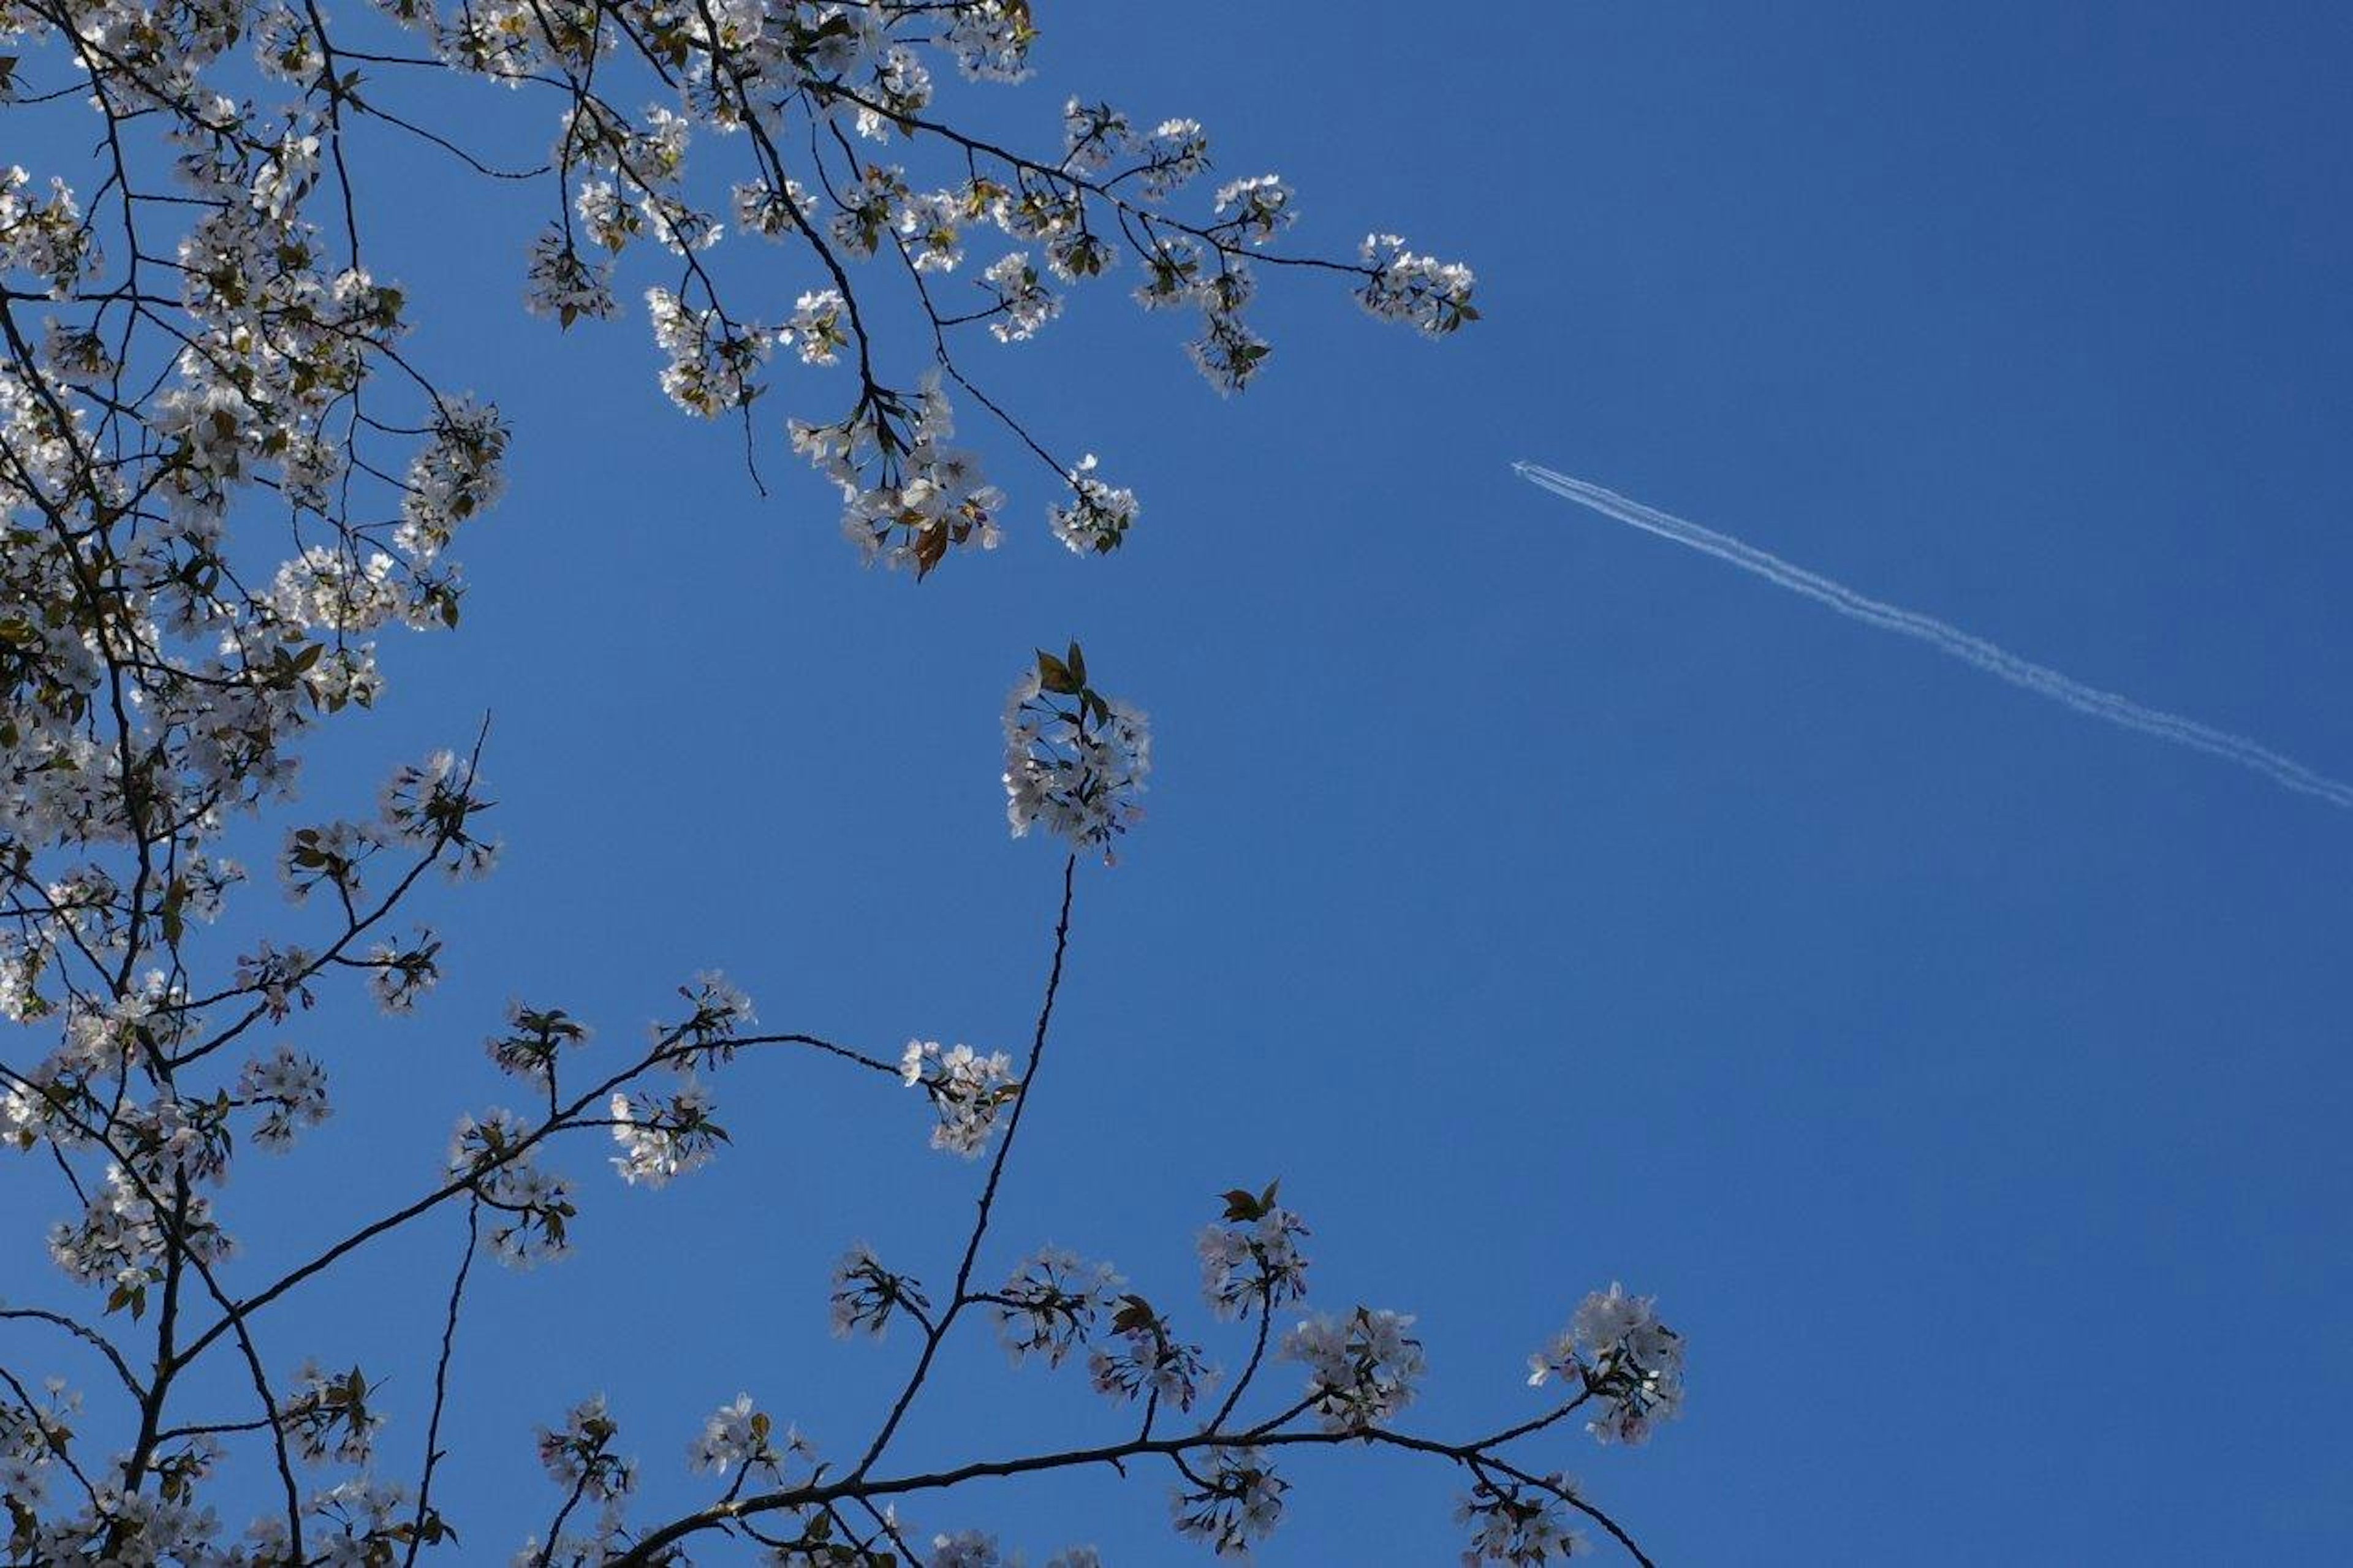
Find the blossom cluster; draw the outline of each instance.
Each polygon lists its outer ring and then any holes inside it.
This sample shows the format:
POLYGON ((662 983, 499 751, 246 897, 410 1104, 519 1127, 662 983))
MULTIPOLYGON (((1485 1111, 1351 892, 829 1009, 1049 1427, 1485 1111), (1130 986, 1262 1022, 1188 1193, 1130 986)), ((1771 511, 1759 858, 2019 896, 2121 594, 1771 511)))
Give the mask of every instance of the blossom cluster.
POLYGON ((628 1184, 657 1187, 709 1162, 728 1135, 711 1117, 712 1100, 702 1085, 689 1076, 669 1095, 643 1094, 634 1099, 625 1091, 614 1091, 608 1102, 613 1135, 621 1151, 611 1163, 628 1184))
POLYGON ((1540 1386, 1552 1378, 1583 1389, 1603 1403, 1603 1412, 1588 1427, 1600 1442, 1639 1445, 1646 1441, 1656 1423, 1680 1415, 1683 1399, 1683 1349, 1682 1337, 1658 1321, 1653 1298, 1628 1296, 1615 1281, 1607 1291, 1593 1291, 1579 1304, 1567 1328, 1529 1358, 1531 1385, 1540 1386))
POLYGON ((569 1249, 569 1224, 577 1215, 570 1182, 537 1166, 535 1135, 522 1119, 508 1110, 495 1110, 480 1118, 462 1117, 452 1136, 446 1165, 448 1175, 464 1182, 493 1215, 488 1235, 494 1257, 512 1267, 525 1268, 563 1257, 569 1249))
POLYGON ((1219 1555, 1245 1555, 1252 1545, 1268 1538, 1281 1521, 1289 1483, 1276 1474, 1263 1448, 1220 1447, 1208 1450, 1198 1468, 1187 1472, 1187 1484, 1171 1490, 1170 1504, 1173 1522, 1180 1534, 1206 1544, 1219 1555))
POLYGON ((1050 1247, 1034 1253, 997 1292, 994 1306, 1000 1342, 1016 1365, 1032 1354, 1042 1356, 1050 1367, 1059 1367, 1074 1348, 1087 1341, 1123 1282, 1108 1264, 1089 1265, 1072 1252, 1050 1247))
POLYGON ((1204 1297, 1219 1318, 1239 1318, 1255 1310, 1262 1312, 1305 1297, 1308 1262, 1299 1245, 1308 1232, 1297 1215, 1277 1204, 1277 1185, 1272 1184, 1258 1194, 1240 1188, 1226 1194, 1222 1219, 1200 1231, 1197 1243, 1204 1297))
POLYGON ((866 562, 912 569, 919 580, 938 566, 953 548, 995 549, 1002 537, 997 517, 1005 503, 1004 493, 986 480, 976 453, 952 444, 955 430, 954 412, 935 370, 925 372, 913 397, 875 388, 839 423, 789 422, 791 447, 836 485, 844 500, 842 528, 866 562))
POLYGON ((1018 1097, 1022 1087, 1013 1079, 1010 1058, 1001 1051, 983 1056, 962 1043, 944 1048, 935 1041, 910 1040, 902 1056, 902 1078, 907 1087, 924 1089, 937 1116, 930 1139, 932 1148, 975 1159, 985 1147, 1000 1111, 1018 1097))
POLYGON ((544 1546, 534 1536, 517 1555, 516 1562, 581 1563, 603 1561, 625 1530, 625 1509, 638 1485, 638 1464, 616 1447, 619 1429, 602 1394, 584 1400, 567 1412, 559 1426, 536 1428, 536 1452, 548 1479, 568 1497, 596 1504, 594 1529, 586 1533, 564 1530, 562 1514, 544 1546))
POLYGON ((780 1436, 770 1415, 756 1408, 749 1394, 739 1394, 734 1400, 717 1408, 705 1421, 703 1431, 688 1449, 688 1469, 723 1477, 734 1470, 780 1484, 787 1459, 815 1460, 815 1451, 798 1431, 788 1427, 780 1436))
POLYGON ((834 1267, 828 1314, 833 1333, 842 1338, 860 1331, 880 1339, 894 1313, 903 1311, 924 1322, 930 1302, 918 1281, 886 1268, 869 1247, 859 1242, 834 1267))
POLYGON ((1145 714, 1125 702, 1106 697, 1090 684, 1083 650, 1073 641, 1060 658, 1041 649, 1008 697, 1004 722, 1008 824, 1017 838, 1039 825, 1080 851, 1100 850, 1110 863, 1116 841, 1144 816, 1138 798, 1151 769, 1151 742, 1145 714))
POLYGON ((1552 1559, 1576 1556, 1586 1549, 1585 1537, 1568 1523, 1560 1494, 1574 1493, 1573 1484, 1558 1474, 1546 1478, 1542 1487, 1482 1475, 1471 1491, 1457 1501, 1456 1519, 1471 1530, 1470 1545, 1461 1558, 1466 1568, 1492 1563, 1516 1568, 1536 1568, 1552 1559))
POLYGON ((1415 1320, 1393 1311, 1358 1307, 1342 1319, 1320 1314, 1299 1323, 1283 1338, 1282 1354, 1308 1367, 1310 1406, 1329 1431, 1352 1432, 1387 1424, 1414 1400, 1416 1380, 1426 1371, 1421 1344, 1405 1332, 1415 1320))
POLYGON ((1143 1397, 1182 1412, 1189 1411, 1218 1375, 1200 1348, 1178 1338, 1168 1320, 1141 1296, 1122 1296, 1111 1321, 1112 1339, 1090 1352, 1090 1380, 1096 1391, 1121 1404, 1143 1397))
POLYGON ((281 1428, 292 1440, 296 1452, 309 1463, 334 1462, 364 1466, 372 1458, 375 1435, 385 1418, 369 1404, 370 1386, 357 1366, 340 1373, 325 1373, 313 1362, 304 1363, 280 1409, 281 1428))

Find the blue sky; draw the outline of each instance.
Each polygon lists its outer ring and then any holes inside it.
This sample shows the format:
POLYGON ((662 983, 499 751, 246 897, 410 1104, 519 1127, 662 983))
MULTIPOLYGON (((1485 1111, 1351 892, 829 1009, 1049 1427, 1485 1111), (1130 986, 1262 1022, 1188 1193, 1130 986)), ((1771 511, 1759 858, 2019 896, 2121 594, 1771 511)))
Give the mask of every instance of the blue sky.
MULTIPOLYGON (((1484 321, 1442 348, 1366 321, 1336 290, 1270 286, 1261 314, 1278 353, 1259 388, 1224 403, 1189 371, 1170 328, 1103 289, 1029 347, 976 360, 1064 447, 1093 449, 1146 506, 1132 547, 1109 563, 1068 557, 1037 521, 1047 494, 996 442, 1016 503, 1008 543, 914 585, 856 568, 828 490, 781 450, 782 414, 832 411, 839 390, 796 368, 762 412, 767 500, 744 479, 734 434, 669 412, 641 319, 559 336, 517 306, 527 214, 475 187, 410 184, 375 226, 385 267, 446 308, 419 353, 502 405, 517 429, 511 499, 463 547, 473 590, 463 631, 394 649, 392 698, 316 758, 305 797, 328 811, 419 746, 470 738, 486 707, 509 858, 489 884, 433 897, 453 973, 415 1022, 322 1013, 297 1041, 331 1057, 344 1110, 241 1225, 257 1254, 293 1254, 430 1175, 451 1119, 501 1094, 478 1046, 511 994, 593 1019, 617 1050, 695 969, 723 967, 764 1016, 892 1053, 909 1036, 1018 1047, 1043 978, 1057 859, 1002 833, 997 713, 1029 647, 1077 635, 1101 682, 1155 715, 1153 814, 1115 870, 1084 868, 1058 1041, 1001 1214, 1006 1260, 1045 1239, 1111 1258, 1155 1300, 1192 1301, 1191 1237, 1222 1188, 1275 1178, 1314 1228, 1317 1301, 1416 1310, 1433 1367, 1426 1426, 1458 1434, 1529 1408, 1522 1360, 1589 1289, 1621 1279, 1690 1337, 1690 1414, 1630 1456, 1566 1436, 1532 1460, 1577 1472, 1662 1563, 2329 1563, 2353 1556, 2345 1227, 2353 820, 2235 768, 2093 722, 1544 495, 1511 475, 1516 458, 1589 477, 2084 679, 2353 773, 2348 620, 2353 224, 2353 16, 2325 4, 1741 7, 1687 4, 1197 5, 1045 8, 1044 80, 985 108, 1042 140, 1067 90, 1207 122, 1227 174, 1280 169, 1301 191, 1303 246, 1335 250, 1377 226, 1479 268, 1484 321)), ((744 1388, 835 1451, 857 1445, 912 1349, 825 1338, 825 1271, 849 1240, 944 1280, 978 1171, 925 1151, 913 1099, 803 1062, 744 1064, 716 1083, 736 1148, 669 1192, 621 1191, 586 1145, 580 1256, 533 1276, 478 1273, 447 1509, 481 1562, 545 1520, 529 1428, 601 1389, 667 1500, 702 1414, 744 1388)), ((1266 1563, 1451 1562, 1451 1479, 1365 1456, 1306 1465, 1266 1563)), ((382 1343, 396 1405, 421 1397, 453 1234, 392 1245, 285 1311, 275 1357, 382 1343)), ((1010 1374, 977 1335, 896 1450, 909 1466, 1118 1432, 1077 1373, 1010 1374)), ((1190 1561, 1146 1475, 971 1492, 911 1510, 921 1528, 992 1527, 1033 1553, 1090 1538, 1124 1564, 1190 1561)))

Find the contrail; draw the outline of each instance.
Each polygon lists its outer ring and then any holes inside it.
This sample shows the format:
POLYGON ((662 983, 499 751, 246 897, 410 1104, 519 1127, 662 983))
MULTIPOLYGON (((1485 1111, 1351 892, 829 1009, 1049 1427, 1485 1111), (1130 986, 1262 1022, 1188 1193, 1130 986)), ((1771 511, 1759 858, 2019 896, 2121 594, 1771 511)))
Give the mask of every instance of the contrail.
POLYGON ((2227 760, 2268 776, 2285 787, 2353 810, 2353 788, 2253 742, 2081 683, 1934 618, 1874 600, 1735 539, 1641 504, 1606 489, 1530 463, 1517 462, 1514 470, 1528 481, 1606 516, 1715 557, 1778 586, 1825 605, 1851 619, 1911 637, 2016 686, 2088 715, 2227 760))

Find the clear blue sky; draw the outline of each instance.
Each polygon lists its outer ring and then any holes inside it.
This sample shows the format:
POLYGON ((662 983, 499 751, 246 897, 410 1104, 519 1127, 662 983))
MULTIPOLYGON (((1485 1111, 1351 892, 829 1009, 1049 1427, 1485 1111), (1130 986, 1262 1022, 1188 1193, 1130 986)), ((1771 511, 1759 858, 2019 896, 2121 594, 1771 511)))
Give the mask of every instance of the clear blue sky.
MULTIPOLYGON (((2219 763, 2096 724, 1541 494, 1510 474, 1521 457, 1595 479, 2078 676, 2353 773, 2352 537, 2353 13, 2326 3, 1734 6, 1684 3, 1042 7, 1044 80, 989 110, 1045 137, 1066 90, 1207 122, 1227 173, 1289 175, 1321 249, 1381 226, 1479 268, 1484 321, 1442 349, 1366 321, 1335 291, 1269 287, 1262 318, 1279 353, 1259 389, 1222 403, 1186 366, 1170 327, 1102 290, 1028 348, 976 362, 1146 504, 1133 547, 1108 563, 1069 558, 1035 521, 1046 496, 1015 463, 1012 538, 922 586, 856 569, 825 488, 780 450, 803 371, 786 372, 763 416, 771 500, 752 495, 732 431, 671 415, 640 317, 559 338, 516 306, 532 221, 462 186, 375 226, 417 297, 456 302, 418 349, 503 405, 518 431, 511 500, 462 549, 474 588, 464 631, 393 649, 394 697, 311 777, 323 812, 422 744, 466 738, 487 706, 509 858, 490 884, 433 899, 455 965, 418 1022, 322 1017, 299 1042, 332 1054, 345 1112, 297 1159, 303 1196, 254 1247, 286 1251, 426 1179, 453 1116, 502 1093, 478 1047, 509 994, 567 1007, 626 1044, 687 974, 717 964, 754 994, 765 1020, 892 1051, 911 1035, 1017 1047, 1042 979, 1056 858, 1002 835, 997 710, 1028 647, 1076 634, 1104 685, 1152 710, 1159 751, 1150 820, 1116 871, 1086 870, 1058 1045, 1002 1212, 1003 1237, 1107 1255, 1155 1300, 1193 1302, 1190 1238, 1220 1188, 1277 1177, 1315 1230, 1317 1300, 1420 1312, 1438 1431, 1531 1408, 1522 1360, 1588 1289, 1621 1279, 1690 1337, 1690 1413, 1630 1457, 1565 1436, 1552 1451, 1666 1563, 2334 1563, 2353 1559, 2353 1341, 2346 1333, 2353 817, 2219 763)), ((856 1444, 912 1348, 825 1338, 825 1271, 850 1239, 944 1280, 977 1171, 925 1151, 913 1100, 796 1062, 719 1079, 733 1152, 667 1193, 622 1191, 586 1145, 580 1256, 537 1276, 481 1273, 447 1507, 480 1562, 545 1520, 529 1428, 602 1389, 663 1499, 703 1413, 744 1388, 836 1452, 856 1444)), ((1304 1465, 1269 1564, 1451 1563, 1452 1479, 1374 1457, 1304 1465)), ((1192 1562, 1148 1476, 974 1491, 910 1510, 919 1528, 987 1525, 1033 1553, 1092 1538, 1120 1564, 1192 1562)), ((1010 1373, 977 1338, 898 1450, 909 1464, 1119 1432, 1076 1372, 1010 1373)), ((274 1356, 338 1353, 333 1321, 411 1352, 389 1396, 420 1398, 451 1235, 388 1247, 285 1315, 274 1356)))

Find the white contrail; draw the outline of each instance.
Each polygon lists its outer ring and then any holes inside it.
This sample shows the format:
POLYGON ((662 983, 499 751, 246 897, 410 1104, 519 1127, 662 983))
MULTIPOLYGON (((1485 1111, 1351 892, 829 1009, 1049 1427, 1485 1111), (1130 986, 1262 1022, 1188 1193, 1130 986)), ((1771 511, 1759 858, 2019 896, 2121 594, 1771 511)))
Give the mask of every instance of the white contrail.
POLYGON ((2352 809, 2353 786, 2336 781, 2252 741, 2088 686, 1926 616, 1872 599, 1750 545, 1683 519, 1662 513, 1597 485, 1525 462, 1513 465, 1522 478, 1599 513, 1701 552, 1829 606, 1849 618, 1916 639, 2010 683, 2092 716, 2232 762, 2260 773, 2286 787, 2352 809))

